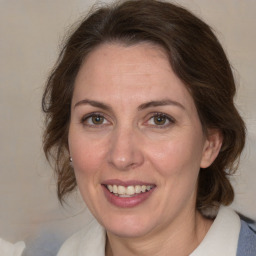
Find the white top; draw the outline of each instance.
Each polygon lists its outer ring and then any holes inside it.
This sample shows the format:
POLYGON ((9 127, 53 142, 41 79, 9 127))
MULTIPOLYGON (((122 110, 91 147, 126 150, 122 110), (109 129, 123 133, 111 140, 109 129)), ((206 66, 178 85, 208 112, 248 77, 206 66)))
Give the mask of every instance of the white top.
MULTIPOLYGON (((231 209, 227 207, 221 206, 219 211, 211 227, 207 233, 205 237, 198 247, 189 255, 191 256, 217 256, 236 256, 236 254, 241 224, 239 216, 231 209)), ((72 255, 77 256, 105 256, 105 251, 106 233, 103 227, 99 225, 96 221, 92 221, 89 226, 79 232, 75 234, 66 241, 62 246, 57 256, 68 256, 72 255)))
POLYGON ((241 222, 239 217, 232 209, 222 206, 219 211, 211 227, 203 240, 199 245, 189 256, 217 256, 215 255, 222 256, 236 256, 240 230, 241 226, 241 222))
POLYGON ((15 244, 13 244, 4 240, 0 238, 0 255, 3 256, 21 256, 23 251, 25 248, 25 243, 23 242, 19 242, 15 244))

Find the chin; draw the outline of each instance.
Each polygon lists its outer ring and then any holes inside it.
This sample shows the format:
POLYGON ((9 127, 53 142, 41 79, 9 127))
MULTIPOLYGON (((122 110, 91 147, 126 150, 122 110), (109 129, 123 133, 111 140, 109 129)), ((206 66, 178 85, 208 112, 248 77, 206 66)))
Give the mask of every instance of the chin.
POLYGON ((145 216, 141 217, 137 216, 125 216, 121 215, 123 216, 118 216, 114 218, 109 218, 107 222, 102 223, 106 230, 111 233, 117 236, 122 237, 131 237, 129 238, 137 237, 141 237, 147 235, 152 229, 153 224, 152 221, 145 219, 145 216))

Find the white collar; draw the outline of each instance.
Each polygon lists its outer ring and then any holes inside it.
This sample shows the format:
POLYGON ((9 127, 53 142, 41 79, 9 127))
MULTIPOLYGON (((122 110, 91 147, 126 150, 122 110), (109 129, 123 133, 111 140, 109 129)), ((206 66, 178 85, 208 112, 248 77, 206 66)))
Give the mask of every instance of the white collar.
MULTIPOLYGON (((217 215, 211 227, 207 233, 205 237, 198 247, 189 255, 192 256, 217 256, 236 256, 237 247, 240 229, 240 220, 238 215, 232 210, 226 207, 221 206, 217 215)), ((65 242, 61 248, 57 256, 68 256, 72 255, 81 256, 105 256, 106 233, 102 226, 99 225, 96 221, 92 221, 89 226, 74 235, 65 242)))
POLYGON ((58 256, 68 256, 72 255, 77 256, 105 256, 106 233, 103 227, 99 225, 99 224, 94 218, 87 226, 72 236, 66 241, 64 243, 61 247, 57 255, 58 256))
POLYGON ((0 255, 9 256, 21 256, 23 251, 25 248, 25 243, 23 242, 19 242, 15 244, 13 244, 4 240, 0 238, 0 255))
POLYGON ((239 216, 232 210, 227 207, 221 206, 217 215, 217 216, 202 242, 200 244, 189 256, 217 256, 215 255, 222 256, 236 256, 238 242, 241 225, 239 216))

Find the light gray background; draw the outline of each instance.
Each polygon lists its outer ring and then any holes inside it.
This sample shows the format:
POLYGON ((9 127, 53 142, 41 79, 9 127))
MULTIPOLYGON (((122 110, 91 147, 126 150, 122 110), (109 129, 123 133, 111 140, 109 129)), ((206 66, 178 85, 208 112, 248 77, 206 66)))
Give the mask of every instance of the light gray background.
MULTIPOLYGON (((56 59, 60 43, 71 24, 84 14, 95 1, 83 0, 0 0, 0 118, 1 122, 0 131, 0 169, 0 237, 13 242, 24 239, 28 245, 26 255, 55 255, 58 248, 65 238, 87 223, 90 218, 89 214, 77 193, 70 198, 69 205, 63 208, 59 205, 55 193, 54 177, 51 170, 44 158, 41 143, 42 126, 41 97, 44 84, 47 76, 56 59)), ((238 172, 232 179, 236 193, 236 198, 232 207, 247 216, 256 220, 256 173, 255 169, 256 159, 256 105, 255 101, 256 91, 256 0, 182 0, 177 2, 187 7, 206 21, 214 28, 228 55, 233 66, 236 79, 238 83, 238 94, 236 100, 237 107, 246 120, 248 131, 247 145, 241 160, 241 164, 238 172)))

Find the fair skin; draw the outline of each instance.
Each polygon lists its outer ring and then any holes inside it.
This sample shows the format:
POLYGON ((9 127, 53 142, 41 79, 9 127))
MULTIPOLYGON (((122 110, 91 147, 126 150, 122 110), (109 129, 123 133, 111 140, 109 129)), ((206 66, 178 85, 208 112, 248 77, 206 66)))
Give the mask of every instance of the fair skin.
POLYGON ((218 131, 209 131, 209 137, 204 134, 193 99, 182 82, 174 73, 163 50, 156 46, 146 43, 129 46, 113 43, 99 46, 89 54, 80 69, 75 81, 71 110, 71 118, 69 132, 69 148, 79 189, 86 204, 99 223, 103 225, 107 232, 107 238, 106 255, 121 255, 125 256, 136 255, 171 255, 179 256, 190 254, 202 240, 210 227, 211 221, 202 217, 195 207, 197 186, 197 179, 200 168, 206 168, 213 162, 219 151, 221 144, 221 137, 218 131), (116 184, 118 190, 111 193, 116 184), (142 191, 144 184, 147 189, 142 191), (135 193, 136 185, 139 192, 135 193), (125 198, 120 194, 125 193, 125 198))

